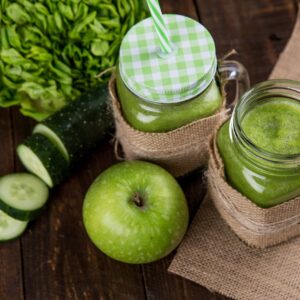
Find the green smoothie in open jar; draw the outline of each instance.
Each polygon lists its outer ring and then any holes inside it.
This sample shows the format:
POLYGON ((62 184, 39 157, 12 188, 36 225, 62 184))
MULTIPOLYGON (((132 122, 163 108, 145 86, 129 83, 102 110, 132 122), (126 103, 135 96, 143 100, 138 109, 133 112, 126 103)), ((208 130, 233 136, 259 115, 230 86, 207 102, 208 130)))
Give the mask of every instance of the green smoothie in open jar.
MULTIPOLYGON (((220 83, 217 79, 218 65, 214 41, 207 29, 194 20, 180 15, 164 15, 164 20, 169 31, 172 43, 172 52, 166 55, 162 54, 159 45, 158 37, 154 29, 152 18, 144 20, 133 27, 127 34, 122 42, 117 73, 117 91, 124 117, 131 126, 140 131, 147 132, 166 132, 178 128, 194 121, 211 116, 222 109, 223 99, 221 92, 220 83)), ((220 70, 222 71, 221 77, 225 80, 240 79, 247 82, 247 75, 243 67, 234 61, 222 63, 220 70)))
POLYGON ((235 108, 230 120, 223 124, 217 135, 217 145, 224 163, 226 178, 229 183, 249 199, 259 206, 266 208, 271 207, 291 199, 300 195, 300 83, 287 80, 270 80, 255 86, 245 94, 235 108))

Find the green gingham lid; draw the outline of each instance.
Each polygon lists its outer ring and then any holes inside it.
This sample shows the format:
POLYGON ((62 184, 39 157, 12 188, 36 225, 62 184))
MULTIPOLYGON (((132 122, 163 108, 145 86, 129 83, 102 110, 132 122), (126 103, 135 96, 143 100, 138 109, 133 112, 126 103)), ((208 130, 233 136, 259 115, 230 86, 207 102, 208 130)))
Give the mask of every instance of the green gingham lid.
POLYGON ((144 20, 133 27, 126 35, 122 43, 120 51, 120 59, 119 68, 122 79, 128 88, 135 94, 141 98, 152 102, 163 103, 175 103, 190 99, 196 96, 206 89, 213 79, 215 75, 217 66, 217 62, 214 42, 209 32, 199 23, 189 18, 178 15, 163 15, 172 40, 174 51, 169 55, 165 56, 161 53, 157 34, 154 28, 152 18, 144 20))

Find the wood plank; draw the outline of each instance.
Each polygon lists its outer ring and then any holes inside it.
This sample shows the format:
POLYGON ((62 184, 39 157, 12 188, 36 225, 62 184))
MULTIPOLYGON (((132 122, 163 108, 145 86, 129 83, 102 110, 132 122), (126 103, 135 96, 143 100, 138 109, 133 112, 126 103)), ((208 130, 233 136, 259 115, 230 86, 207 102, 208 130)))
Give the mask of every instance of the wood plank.
MULTIPOLYGON (((115 161, 112 146, 107 140, 94 151, 90 155, 75 171, 75 175, 71 177, 52 191, 48 206, 39 218, 31 224, 29 231, 22 239, 22 247, 24 271, 24 282, 26 299, 35 300, 46 299, 113 299, 145 299, 142 275, 140 266, 132 266, 119 263, 108 258, 94 247, 88 238, 83 227, 82 218, 82 201, 88 188, 97 175, 115 161)), ((33 124, 16 112, 14 112, 13 119, 15 129, 15 144, 21 143, 24 138, 30 134, 33 124)), ((18 163, 18 169, 23 170, 22 166, 18 163)))
POLYGON ((198 10, 203 24, 207 27, 215 39, 218 53, 220 57, 233 48, 237 50, 239 54, 236 58, 244 64, 249 72, 252 83, 256 83, 267 79, 280 53, 283 49, 292 31, 296 16, 296 1, 288 0, 263 0, 259 1, 247 0, 212 0, 208 1, 202 0, 195 0, 198 6, 198 10))
POLYGON ((197 20, 199 19, 198 12, 195 5, 193 0, 176 1, 170 0, 160 0, 161 8, 163 13, 168 14, 181 14, 194 19, 197 20))
MULTIPOLYGON (((0 268, 1 272, 0 279, 0 296, 1 300, 23 299, 22 265, 21 256, 20 243, 19 239, 11 242, 5 243, 0 245, 0 268)), ((12 151, 14 147, 12 136, 12 125, 10 117, 10 109, 0 109, 0 148, 1 152, 0 159, 0 176, 13 172, 14 168, 14 161, 12 151)))

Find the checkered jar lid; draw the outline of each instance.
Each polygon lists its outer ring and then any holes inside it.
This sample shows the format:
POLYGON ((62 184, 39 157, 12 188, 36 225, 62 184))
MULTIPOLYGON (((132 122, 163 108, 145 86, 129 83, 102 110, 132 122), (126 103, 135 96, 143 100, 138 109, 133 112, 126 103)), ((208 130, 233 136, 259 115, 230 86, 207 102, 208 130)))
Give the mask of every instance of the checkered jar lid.
POLYGON ((160 45, 157 34, 154 28, 151 18, 146 19, 134 26, 127 34, 122 42, 120 51, 119 68, 122 79, 129 90, 130 90, 139 97, 145 100, 158 103, 174 103, 184 101, 192 98, 196 96, 206 89, 213 79, 215 75, 217 67, 216 51, 214 41, 207 29, 196 21, 186 17, 178 15, 164 15, 165 20, 173 45, 173 52, 168 55, 164 55, 160 50, 160 45))

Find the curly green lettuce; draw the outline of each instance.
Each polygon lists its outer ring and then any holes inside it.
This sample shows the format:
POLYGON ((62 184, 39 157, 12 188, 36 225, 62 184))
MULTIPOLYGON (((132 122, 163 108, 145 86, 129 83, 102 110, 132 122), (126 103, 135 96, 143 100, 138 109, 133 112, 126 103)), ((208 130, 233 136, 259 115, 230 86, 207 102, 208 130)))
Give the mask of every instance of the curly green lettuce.
POLYGON ((24 0, 11 1, 7 0, 0 0, 0 107, 8 107, 14 105, 20 105, 22 114, 41 120, 58 110, 81 94, 106 81, 106 78, 96 76, 101 72, 115 65, 117 60, 119 48, 123 37, 134 24, 147 16, 143 0, 38 0, 34 1, 24 0))

